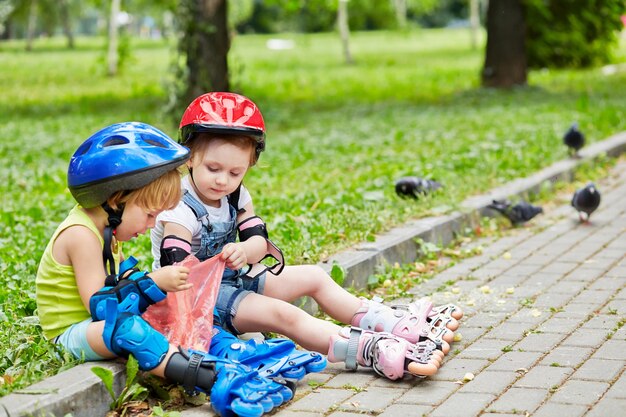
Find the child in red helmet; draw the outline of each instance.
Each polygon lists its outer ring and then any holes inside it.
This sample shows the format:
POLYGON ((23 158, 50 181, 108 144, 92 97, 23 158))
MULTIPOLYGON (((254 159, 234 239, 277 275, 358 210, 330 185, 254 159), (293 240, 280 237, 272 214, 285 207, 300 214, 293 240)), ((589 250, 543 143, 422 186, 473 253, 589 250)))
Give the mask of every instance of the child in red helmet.
POLYGON ((348 368, 354 369, 359 365, 373 368, 376 372, 391 379, 401 378, 405 373, 420 376, 432 375, 437 371, 453 337, 462 313, 456 306, 450 305, 434 308, 428 300, 422 299, 401 308, 392 308, 380 303, 355 297, 340 286, 320 267, 313 265, 283 266, 281 253, 269 239, 265 225, 255 214, 250 193, 242 184, 245 174, 256 162, 265 145, 265 128, 262 116, 256 105, 246 97, 232 93, 212 92, 198 97, 189 105, 182 118, 180 126, 180 142, 191 149, 191 156, 187 164, 189 174, 183 180, 183 198, 176 208, 160 214, 151 235, 155 268, 171 265, 192 254, 202 260, 218 255, 224 259, 227 267, 219 290, 214 324, 235 334, 250 332, 275 332, 291 338, 306 349, 328 354, 330 362, 345 362, 348 368), (302 296, 311 296, 325 312, 335 319, 352 327, 342 327, 328 321, 315 318, 291 303, 302 296), (259 268, 259 262, 269 255, 280 261, 272 268, 259 268))

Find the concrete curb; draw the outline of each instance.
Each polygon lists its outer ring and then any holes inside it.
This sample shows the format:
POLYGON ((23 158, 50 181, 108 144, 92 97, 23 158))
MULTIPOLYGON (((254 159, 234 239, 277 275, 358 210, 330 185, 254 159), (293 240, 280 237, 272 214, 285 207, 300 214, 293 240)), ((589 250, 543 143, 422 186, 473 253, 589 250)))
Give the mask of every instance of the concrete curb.
POLYGON ((0 417, 35 416, 42 417, 71 415, 75 417, 103 417, 109 410, 109 405, 112 400, 103 383, 90 369, 94 366, 99 366, 112 372, 114 379, 113 389, 116 393, 120 393, 124 386, 126 378, 125 365, 112 361, 105 361, 96 363, 85 363, 46 379, 25 389, 10 394, 0 399, 0 417))
MULTIPOLYGON (((560 161, 528 177, 513 181, 486 194, 469 198, 462 203, 458 211, 448 215, 426 218, 410 222, 378 236, 375 242, 363 243, 333 256, 326 262, 319 265, 329 271, 335 263, 344 269, 346 275, 345 286, 364 288, 370 275, 376 272, 376 267, 385 263, 406 263, 414 261, 417 257, 419 246, 416 239, 446 245, 466 227, 476 225, 481 216, 493 214, 485 207, 494 199, 533 194, 558 181, 571 181, 576 168, 584 162, 596 159, 604 155, 616 156, 626 151, 626 132, 622 132, 603 141, 592 144, 579 153, 582 158, 560 161)), ((125 366, 114 361, 82 364, 31 386, 17 393, 10 394, 0 399, 0 417, 35 416, 63 416, 69 414, 75 417, 101 417, 109 410, 110 396, 98 377, 90 369, 96 365, 112 370, 114 380, 114 391, 119 394, 125 383, 125 366)), ((308 301, 303 307, 312 312, 317 307, 308 301)))

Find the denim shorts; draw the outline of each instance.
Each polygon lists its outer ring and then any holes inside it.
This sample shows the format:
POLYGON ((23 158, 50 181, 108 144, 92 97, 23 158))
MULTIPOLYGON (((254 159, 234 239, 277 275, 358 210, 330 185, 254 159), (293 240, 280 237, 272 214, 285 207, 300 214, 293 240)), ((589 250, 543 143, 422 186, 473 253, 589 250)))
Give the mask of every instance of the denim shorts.
POLYGON ((57 343, 61 345, 78 359, 83 359, 86 361, 93 361, 104 360, 106 359, 95 352, 90 346, 87 340, 87 328, 92 321, 91 317, 83 321, 70 326, 65 332, 53 339, 54 343, 57 343))
POLYGON ((233 277, 224 276, 221 283, 219 290, 215 307, 214 324, 222 327, 228 331, 236 335, 242 334, 235 327, 233 323, 233 319, 237 312, 238 307, 240 303, 247 295, 252 293, 263 294, 265 284, 266 274, 264 273, 258 277, 253 279, 237 276, 233 277))

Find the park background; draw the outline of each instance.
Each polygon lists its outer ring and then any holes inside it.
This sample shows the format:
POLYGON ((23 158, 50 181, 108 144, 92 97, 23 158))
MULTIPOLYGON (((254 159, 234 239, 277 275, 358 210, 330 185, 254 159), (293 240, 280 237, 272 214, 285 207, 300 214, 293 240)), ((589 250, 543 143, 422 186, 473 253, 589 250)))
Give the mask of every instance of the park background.
MULTIPOLYGON (((607 11, 593 2, 577 2, 598 18, 611 17, 611 37, 599 47, 582 36, 585 27, 573 25, 564 38, 595 49, 583 51, 597 60, 572 59, 527 69, 525 81, 506 88, 485 88, 484 69, 488 32, 484 26, 488 3, 445 0, 407 3, 406 21, 399 21, 391 2, 348 1, 349 55, 335 24, 341 1, 277 2, 230 1, 229 89, 247 95, 259 105, 267 125, 267 150, 245 180, 253 194, 256 211, 267 221, 272 239, 282 247, 289 263, 314 263, 410 219, 452 212, 463 199, 534 172, 569 155, 560 138, 572 122, 577 121, 590 143, 625 130, 626 36, 615 27, 625 9, 624 2, 602 2, 607 11), (436 179, 445 185, 441 192, 415 200, 396 197, 393 182, 404 174, 436 179), (479 27, 470 18, 470 4, 478 4, 479 27)), ((66 187, 66 167, 76 146, 101 127, 124 120, 151 123, 175 138, 181 109, 177 99, 187 79, 181 73, 180 37, 171 22, 184 2, 119 2, 115 71, 111 71, 111 35, 107 33, 112 2, 4 1, 0 1, 0 150, 3 204, 0 210, 0 350, 0 396, 73 366, 76 362, 43 339, 36 316, 34 282, 38 261, 52 232, 74 203, 66 187), (60 6, 67 6, 74 29, 73 38, 65 31, 60 6)), ((135 255, 149 267, 149 238, 144 236, 125 247, 125 253, 135 255)), ((545 34, 544 50, 565 41, 545 34)), ((556 24, 549 29, 563 33, 556 24)))

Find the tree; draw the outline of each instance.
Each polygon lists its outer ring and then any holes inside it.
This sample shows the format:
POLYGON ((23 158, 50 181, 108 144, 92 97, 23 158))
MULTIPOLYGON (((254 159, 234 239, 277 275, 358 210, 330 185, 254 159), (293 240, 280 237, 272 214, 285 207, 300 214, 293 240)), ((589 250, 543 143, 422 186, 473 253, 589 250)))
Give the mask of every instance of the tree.
POLYGON ((349 41, 349 36, 348 9, 348 0, 339 0, 339 5, 337 15, 337 22, 342 43, 342 46, 346 63, 349 64, 353 64, 354 62, 350 52, 349 41))
POLYGON ((118 56, 118 37, 119 33, 118 28, 118 15, 120 14, 121 0, 111 0, 111 3, 109 19, 108 36, 107 61, 107 76, 115 76, 118 71, 118 65, 119 61, 118 56))
POLYGON ((37 19, 37 0, 31 0, 29 10, 28 20, 27 27, 27 33, 26 50, 31 51, 35 35, 37 19))
POLYGON ((623 27, 620 17, 626 13, 626 0, 552 0, 548 2, 541 0, 525 0, 527 25, 527 35, 526 42, 529 67, 534 68, 554 67, 559 68, 569 68, 586 67, 610 62, 612 52, 619 39, 619 34, 623 27))
POLYGON ((526 85, 527 81, 527 63, 525 45, 525 34, 526 30, 522 0, 490 0, 487 12, 487 40, 485 61, 482 73, 482 85, 489 87, 507 88, 515 86, 526 85))
POLYGON ((181 35, 178 45, 179 53, 184 65, 176 70, 179 79, 176 96, 177 103, 171 105, 172 109, 179 107, 183 103, 188 103, 198 96, 208 91, 229 91, 230 86, 227 57, 230 46, 229 29, 227 19, 227 0, 181 0, 178 7, 177 14, 181 35))
POLYGON ((73 49, 74 47, 74 39, 73 32, 71 26, 70 8, 69 7, 68 0, 59 0, 58 5, 60 9, 60 16, 61 22, 63 29, 63 31, 67 39, 68 48, 73 49))
POLYGON ((469 17, 470 23, 470 40, 472 49, 476 49, 478 45, 478 33, 480 26, 480 0, 470 0, 470 13, 469 17))

